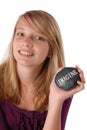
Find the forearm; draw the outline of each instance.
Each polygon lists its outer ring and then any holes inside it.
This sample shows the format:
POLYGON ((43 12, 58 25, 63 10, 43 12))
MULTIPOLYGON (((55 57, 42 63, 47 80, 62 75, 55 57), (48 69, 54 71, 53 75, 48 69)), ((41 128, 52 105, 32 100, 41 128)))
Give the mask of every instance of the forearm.
POLYGON ((43 130, 61 130, 61 116, 62 104, 64 103, 60 103, 56 104, 52 106, 49 107, 48 110, 47 118, 46 119, 43 130))

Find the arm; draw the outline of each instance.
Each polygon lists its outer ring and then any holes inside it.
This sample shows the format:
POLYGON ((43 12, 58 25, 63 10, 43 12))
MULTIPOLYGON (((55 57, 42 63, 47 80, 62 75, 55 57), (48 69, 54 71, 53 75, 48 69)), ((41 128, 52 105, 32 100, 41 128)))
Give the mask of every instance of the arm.
POLYGON ((71 97, 67 99, 63 104, 61 116, 61 130, 64 130, 67 118, 69 110, 72 100, 73 97, 71 97))
POLYGON ((70 106, 72 101, 72 97, 71 97, 66 100, 65 101, 63 104, 59 103, 55 105, 57 106, 52 106, 50 107, 52 108, 48 109, 48 113, 44 127, 44 129, 42 130, 48 129, 49 130, 53 129, 51 130, 64 130, 66 121, 70 106))
POLYGON ((78 70, 80 74, 81 81, 77 81, 78 86, 77 84, 76 88, 73 89, 68 91, 65 91, 56 86, 54 78, 50 86, 49 102, 48 107, 48 112, 46 120, 44 125, 43 130, 64 130, 66 120, 68 112, 72 99, 72 97, 70 100, 70 96, 71 97, 75 94, 79 92, 84 89, 84 87, 85 81, 83 72, 80 70, 81 69, 77 67, 78 70))
POLYGON ((58 101, 58 103, 51 106, 49 106, 48 111, 47 117, 45 123, 43 130, 61 130, 61 115, 62 105, 61 101, 60 104, 58 101))

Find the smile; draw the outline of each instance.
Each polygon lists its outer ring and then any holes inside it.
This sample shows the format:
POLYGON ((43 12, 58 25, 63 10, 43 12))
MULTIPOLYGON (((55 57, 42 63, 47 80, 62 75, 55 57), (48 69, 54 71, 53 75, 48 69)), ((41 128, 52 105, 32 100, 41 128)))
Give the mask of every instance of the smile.
POLYGON ((32 56, 33 54, 34 53, 23 51, 17 51, 21 54, 27 56, 32 56))

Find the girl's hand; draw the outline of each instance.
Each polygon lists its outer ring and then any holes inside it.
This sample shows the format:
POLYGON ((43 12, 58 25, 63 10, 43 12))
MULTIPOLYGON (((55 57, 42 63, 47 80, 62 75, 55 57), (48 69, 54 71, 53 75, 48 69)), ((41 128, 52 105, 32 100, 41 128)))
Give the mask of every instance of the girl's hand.
MULTIPOLYGON (((77 81, 77 85, 78 84, 74 89, 67 91, 63 90, 56 85, 55 82, 55 75, 50 86, 50 90, 49 101, 52 105, 56 103, 54 102, 58 103, 56 102, 62 102, 63 104, 64 100, 65 100, 70 97, 84 89, 85 80, 83 71, 79 68, 80 67, 76 65, 76 67, 79 73, 81 80, 82 81, 77 81)), ((58 72, 57 73, 62 69, 64 68, 60 68, 58 72)))

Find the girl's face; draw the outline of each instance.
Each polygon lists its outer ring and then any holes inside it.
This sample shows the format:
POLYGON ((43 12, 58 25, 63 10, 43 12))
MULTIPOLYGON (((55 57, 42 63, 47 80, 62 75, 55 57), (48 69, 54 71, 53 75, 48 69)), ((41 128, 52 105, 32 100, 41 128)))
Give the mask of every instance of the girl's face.
POLYGON ((17 64, 25 65, 28 66, 32 66, 36 67, 42 65, 43 65, 44 62, 47 57, 48 57, 49 53, 49 44, 46 39, 46 37, 37 32, 28 24, 27 25, 23 19, 20 19, 20 20, 17 25, 15 35, 13 41, 13 53, 14 57, 17 62, 17 64))

